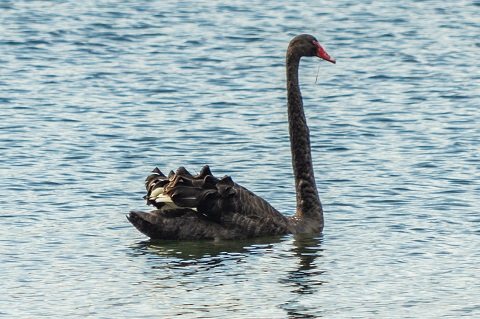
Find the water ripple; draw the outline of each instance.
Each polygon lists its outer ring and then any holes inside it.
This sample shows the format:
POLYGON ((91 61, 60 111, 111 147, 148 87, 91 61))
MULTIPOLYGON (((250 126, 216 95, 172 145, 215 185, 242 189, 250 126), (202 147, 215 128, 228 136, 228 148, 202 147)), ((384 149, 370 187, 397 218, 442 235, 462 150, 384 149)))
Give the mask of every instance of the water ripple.
POLYGON ((0 3, 2 34, 0 120, 1 239, 2 255, 0 269, 5 278, 1 287, 0 315, 25 318, 56 317, 168 317, 251 318, 253 312, 257 318, 377 317, 398 318, 478 317, 478 250, 480 139, 478 103, 480 99, 478 63, 478 0, 438 3, 413 1, 279 2, 241 1, 236 3, 147 1, 54 1, 4 1, 0 3), (124 218, 128 210, 145 208, 143 179, 155 165, 165 170, 184 165, 194 172, 209 163, 216 175, 231 174, 235 180, 265 198, 281 211, 290 215, 296 210, 285 110, 284 54, 287 41, 300 32, 316 34, 326 50, 339 60, 335 67, 310 58, 301 62, 300 79, 311 135, 316 178, 326 217, 326 228, 322 238, 270 238, 252 242, 222 243, 147 242, 124 218))

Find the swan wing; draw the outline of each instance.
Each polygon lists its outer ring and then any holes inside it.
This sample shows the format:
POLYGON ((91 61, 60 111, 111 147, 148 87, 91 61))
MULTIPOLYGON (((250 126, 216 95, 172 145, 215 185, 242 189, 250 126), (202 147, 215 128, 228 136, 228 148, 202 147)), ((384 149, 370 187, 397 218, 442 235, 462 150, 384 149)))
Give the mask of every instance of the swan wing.
POLYGON ((205 166, 198 175, 191 175, 185 168, 181 167, 175 173, 171 172, 167 177, 156 168, 146 180, 147 195, 144 197, 149 205, 154 205, 158 209, 149 213, 133 212, 128 216, 129 220, 143 233, 152 238, 177 239, 197 239, 202 238, 225 239, 235 239, 282 234, 288 233, 288 219, 260 197, 241 186, 237 184, 228 176, 219 179, 212 175, 208 166, 205 166))

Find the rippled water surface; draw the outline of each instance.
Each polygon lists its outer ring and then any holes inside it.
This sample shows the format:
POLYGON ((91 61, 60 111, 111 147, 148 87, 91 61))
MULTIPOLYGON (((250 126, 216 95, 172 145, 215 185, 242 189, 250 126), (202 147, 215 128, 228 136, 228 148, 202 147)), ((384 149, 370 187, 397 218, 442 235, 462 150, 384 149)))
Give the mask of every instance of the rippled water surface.
POLYGON ((480 37, 480 2, 476 0, 442 1, 240 1, 49 1, 1 1, 0 6, 0 131, 0 241, 0 318, 221 318, 480 318, 480 225, 480 37), (267 199, 283 213, 293 215, 295 205, 286 118, 284 55, 289 39, 302 32, 314 34, 338 62, 335 66, 312 58, 302 60, 300 79, 311 133, 317 183, 325 210, 326 226, 323 236, 266 238, 241 242, 151 242, 131 226, 124 216, 131 209, 145 209, 143 180, 155 165, 166 171, 182 165, 196 172, 207 163, 217 175, 231 174, 234 180, 267 199))

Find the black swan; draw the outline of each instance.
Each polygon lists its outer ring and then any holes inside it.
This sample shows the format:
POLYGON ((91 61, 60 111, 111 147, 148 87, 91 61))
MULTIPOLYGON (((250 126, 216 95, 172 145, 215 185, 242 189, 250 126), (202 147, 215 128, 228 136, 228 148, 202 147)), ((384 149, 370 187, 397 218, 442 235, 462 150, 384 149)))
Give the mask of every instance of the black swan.
POLYGON ((292 160, 295 182, 297 208, 294 216, 290 217, 284 216, 263 199, 236 183, 228 176, 217 178, 213 176, 208 166, 204 167, 198 175, 191 175, 183 166, 166 176, 156 167, 146 180, 147 204, 155 206, 156 210, 149 212, 131 211, 127 218, 139 231, 153 239, 167 239, 190 240, 207 239, 220 240, 243 239, 264 236, 281 235, 289 233, 318 233, 322 231, 324 223, 322 206, 317 191, 312 163, 309 133, 303 108, 302 96, 299 88, 298 71, 301 56, 315 56, 335 64, 336 60, 329 56, 313 36, 304 34, 297 36, 290 41, 286 55, 288 115, 292 160))

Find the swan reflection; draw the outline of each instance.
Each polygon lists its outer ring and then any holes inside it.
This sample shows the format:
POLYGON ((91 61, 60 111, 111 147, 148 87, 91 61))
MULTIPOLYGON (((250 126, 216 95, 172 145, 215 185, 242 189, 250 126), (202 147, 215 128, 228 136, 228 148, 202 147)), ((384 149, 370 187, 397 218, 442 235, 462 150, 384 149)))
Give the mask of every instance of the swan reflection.
POLYGON ((266 298, 274 308, 287 314, 287 318, 316 318, 317 314, 312 314, 313 309, 318 309, 318 293, 323 281, 323 272, 318 262, 323 253, 321 236, 289 235, 281 237, 258 238, 249 240, 216 242, 210 241, 157 241, 151 240, 138 243, 132 246, 129 255, 137 258, 141 257, 147 264, 141 283, 149 285, 163 294, 172 294, 181 299, 185 308, 198 307, 192 300, 196 294, 220 294, 226 297, 212 300, 218 309, 226 305, 239 306, 249 302, 250 298, 266 298), (252 289, 257 291, 252 295, 243 293, 252 289), (191 287, 196 287, 197 292, 193 293, 191 287), (277 300, 283 300, 280 305, 277 300))
POLYGON ((293 247, 289 250, 297 258, 298 262, 297 267, 289 271, 285 277, 278 281, 290 288, 290 297, 287 302, 279 306, 286 311, 289 318, 318 318, 318 297, 314 295, 318 293, 319 287, 325 283, 322 279, 322 275, 325 271, 317 267, 319 266, 315 263, 316 259, 323 256, 323 250, 321 247, 323 236, 315 235, 298 234, 294 236, 293 247), (311 294, 311 298, 307 297, 311 294))
POLYGON ((256 238, 233 241, 222 241, 218 242, 212 241, 182 241, 160 240, 151 240, 140 242, 133 246, 130 255, 135 256, 148 255, 155 258, 155 264, 152 268, 173 267, 188 267, 193 265, 202 266, 207 268, 221 264, 225 261, 232 260, 240 261, 250 255, 265 253, 272 250, 273 245, 282 241, 282 236, 271 236, 273 237, 256 238))

